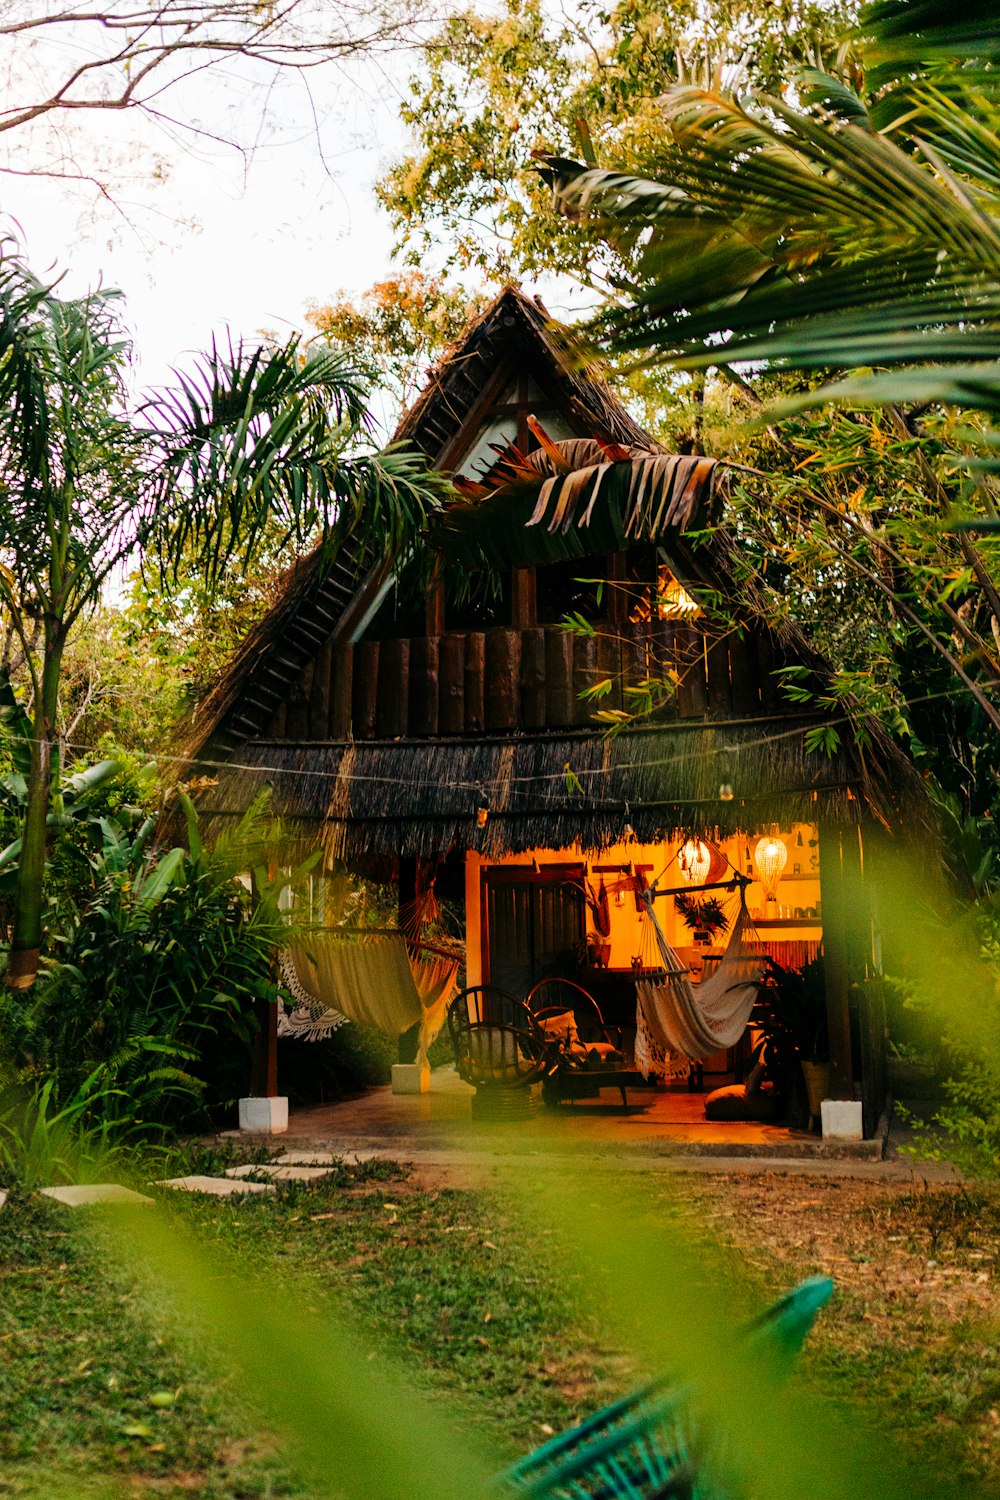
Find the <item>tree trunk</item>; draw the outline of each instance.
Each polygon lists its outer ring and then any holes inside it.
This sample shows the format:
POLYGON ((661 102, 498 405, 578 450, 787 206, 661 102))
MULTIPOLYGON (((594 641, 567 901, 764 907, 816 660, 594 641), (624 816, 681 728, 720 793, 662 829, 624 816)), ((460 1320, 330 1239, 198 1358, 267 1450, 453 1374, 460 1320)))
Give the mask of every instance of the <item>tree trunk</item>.
POLYGON ((63 642, 58 639, 48 643, 43 663, 40 699, 35 705, 33 736, 15 901, 15 912, 6 979, 9 989, 29 989, 35 983, 42 938, 42 918, 48 818, 53 780, 58 764, 58 753, 55 747, 58 692, 63 642))

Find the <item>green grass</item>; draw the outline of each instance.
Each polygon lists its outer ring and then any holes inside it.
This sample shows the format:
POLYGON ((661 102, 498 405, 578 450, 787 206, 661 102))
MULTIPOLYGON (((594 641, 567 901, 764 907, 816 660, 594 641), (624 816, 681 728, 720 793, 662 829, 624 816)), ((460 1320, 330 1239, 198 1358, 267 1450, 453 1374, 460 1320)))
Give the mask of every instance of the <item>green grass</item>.
MULTIPOLYGON (((390 1162, 340 1169, 328 1182, 229 1200, 163 1193, 164 1210, 216 1259, 232 1261, 294 1307, 297 1319, 321 1339, 323 1318, 341 1309, 355 1322, 375 1360, 393 1359, 456 1427, 487 1438, 500 1463, 530 1448, 638 1381, 641 1371, 613 1343, 590 1304, 586 1279, 542 1224, 537 1183, 527 1191, 420 1190, 390 1162)), ((741 1265, 740 1314, 811 1271, 831 1271, 839 1293, 810 1345, 801 1377, 836 1401, 858 1403, 868 1424, 902 1439, 926 1472, 956 1477, 991 1495, 1000 1494, 1000 1293, 1000 1196, 904 1193, 875 1184, 817 1183, 802 1179, 666 1179, 653 1174, 628 1174, 621 1203, 607 1204, 627 1235, 630 1210, 693 1243, 707 1285, 728 1254, 741 1265)), ((115 1218, 14 1194, 0 1218, 0 1496, 198 1496, 219 1500, 311 1494, 240 1400, 240 1386, 197 1343, 142 1274, 123 1266, 115 1247, 115 1218)), ((218 1171, 223 1159, 205 1153, 184 1164, 189 1171, 218 1171)))
MULTIPOLYGON (((266 1274, 275 1295, 295 1299, 304 1321, 318 1321, 341 1298, 375 1350, 400 1356, 419 1384, 450 1403, 458 1419, 489 1433, 501 1455, 515 1456, 605 1399, 629 1377, 626 1365, 600 1352, 594 1328, 578 1313, 571 1284, 563 1283, 539 1247, 524 1240, 498 1200, 487 1194, 409 1191, 396 1167, 378 1164, 339 1172, 328 1184, 285 1187, 275 1194, 223 1199, 164 1194, 168 1214, 193 1229, 204 1244, 266 1274)), ((68 1210, 44 1200, 13 1196, 0 1218, 0 1494, 44 1494, 49 1471, 128 1476, 128 1494, 198 1494, 209 1498, 303 1494, 269 1442, 241 1411, 237 1392, 203 1358, 143 1284, 116 1266, 112 1244, 115 1216, 68 1210)))

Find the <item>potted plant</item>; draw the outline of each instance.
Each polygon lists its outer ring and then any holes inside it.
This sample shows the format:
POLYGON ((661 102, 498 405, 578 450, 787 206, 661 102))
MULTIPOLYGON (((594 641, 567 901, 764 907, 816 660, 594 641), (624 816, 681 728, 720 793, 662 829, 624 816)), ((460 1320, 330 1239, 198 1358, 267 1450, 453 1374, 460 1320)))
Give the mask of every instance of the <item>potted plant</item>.
POLYGON ((749 1023, 760 1033, 754 1056, 762 1062, 776 1086, 792 1094, 797 1074, 803 1081, 810 1126, 819 1119, 821 1100, 829 1095, 831 1079, 828 1045, 824 960, 818 955, 797 970, 787 969, 768 958, 766 980, 760 991, 749 1023))
POLYGON ((675 906, 684 923, 692 933, 696 944, 707 945, 715 937, 725 932, 730 922, 718 897, 680 893, 674 897, 675 906))

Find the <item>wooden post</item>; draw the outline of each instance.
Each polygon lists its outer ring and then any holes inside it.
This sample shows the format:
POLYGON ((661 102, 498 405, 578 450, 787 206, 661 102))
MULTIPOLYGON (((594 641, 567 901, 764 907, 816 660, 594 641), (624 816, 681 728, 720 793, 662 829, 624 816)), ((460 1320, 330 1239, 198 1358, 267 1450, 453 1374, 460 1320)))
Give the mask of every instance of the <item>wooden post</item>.
POLYGON ((821 819, 819 825, 820 886, 822 908, 823 944, 830 1060, 832 1072, 831 1098, 853 1099, 854 1072, 852 1051, 849 1000, 849 905, 846 892, 842 842, 844 836, 839 828, 821 819))
POLYGON ((379 738, 393 739, 406 736, 408 727, 410 644, 409 640, 396 638, 382 641, 379 656, 376 730, 379 738))
MULTIPOLYGON (((250 1093, 252 1097, 274 1098, 278 1096, 277 1051, 277 1005, 259 996, 254 1003, 254 1011, 258 1024, 252 1051, 250 1093)), ((277 863, 269 862, 267 868, 267 880, 272 883, 277 879, 277 863)), ((275 955, 271 976, 273 980, 276 976, 277 960, 275 955)))
MULTIPOLYGON (((418 895, 418 860, 413 857, 401 857, 399 865, 397 923, 400 929, 405 931, 406 919, 412 915, 406 908, 411 907, 418 895)), ((418 1024, 399 1034, 398 1047, 398 1059, 401 1064, 413 1064, 417 1059, 420 1025, 418 1024)))
POLYGON ((439 701, 439 637, 414 638, 411 644, 410 655, 410 690, 409 731, 411 735, 432 737, 438 733, 439 701))
POLYGON ((288 698, 287 724, 287 734, 290 739, 301 740, 309 738, 309 706, 314 668, 314 662, 309 660, 288 698))
POLYGON ((439 658, 439 732, 446 735, 462 734, 465 727, 465 637, 461 635, 446 635, 441 638, 439 658))
POLYGON ((348 642, 338 642, 333 647, 331 705, 331 738, 344 741, 350 737, 352 730, 353 671, 355 647, 348 642))
POLYGON ((378 641, 364 640, 355 647, 355 665, 353 677, 353 719, 355 737, 362 739, 371 739, 375 732, 379 669, 380 645, 378 641))
POLYGON ((736 717, 753 717, 760 712, 759 684, 755 645, 748 633, 739 634, 735 630, 729 637, 730 674, 733 712, 736 717))
POLYGON ((597 681, 597 642, 595 636, 581 635, 573 638, 573 676, 574 722, 585 726, 591 723, 595 705, 588 699, 581 696, 597 681))
POLYGON ((536 623, 537 616, 536 593, 536 574, 533 566, 513 568, 512 577, 511 624, 518 632, 532 628, 536 623))
POLYGON ((770 632, 761 626, 756 632, 756 650, 760 697, 763 711, 768 714, 778 712, 781 706, 779 679, 774 674, 779 663, 776 658, 774 643, 770 632))
POLYGON ((724 637, 709 641, 706 660, 708 708, 713 717, 728 718, 732 716, 733 708, 728 640, 724 637))
POLYGON ((575 719, 575 706, 573 692, 573 636, 558 627, 545 630, 546 678, 546 716, 548 727, 560 728, 572 726, 575 719))
POLYGON ((491 630, 486 637, 486 674, 485 726, 489 730, 503 730, 517 727, 519 710, 520 652, 520 634, 513 630, 491 630))
POLYGON ((521 640, 520 692, 520 723, 526 729, 540 729, 546 727, 546 658, 545 631, 539 628, 522 631, 521 640))
POLYGON ((599 681, 610 680, 611 688, 609 694, 593 705, 593 709, 622 709, 622 655, 621 642, 614 626, 609 629, 600 630, 597 637, 597 673, 599 681))
POLYGON ((315 661, 309 708, 310 734, 313 739, 324 740, 330 735, 330 688, 332 653, 332 645, 327 642, 318 649, 315 661))
POLYGON ((480 632, 473 632, 466 635, 465 658, 464 694, 466 732, 480 732, 484 726, 485 639, 485 635, 480 632))

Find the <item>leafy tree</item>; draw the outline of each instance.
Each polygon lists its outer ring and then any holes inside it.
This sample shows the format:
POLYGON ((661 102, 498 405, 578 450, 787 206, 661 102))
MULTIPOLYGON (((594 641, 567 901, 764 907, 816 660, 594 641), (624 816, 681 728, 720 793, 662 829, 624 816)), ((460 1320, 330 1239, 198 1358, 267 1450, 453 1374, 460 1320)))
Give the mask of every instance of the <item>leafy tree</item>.
POLYGON ((31 985, 41 943, 42 894, 49 801, 59 813, 58 724, 63 662, 71 632, 98 604, 105 581, 137 552, 155 560, 165 575, 193 558, 207 588, 214 588, 231 568, 246 572, 276 523, 286 542, 302 542, 319 534, 329 554, 349 532, 369 555, 395 551, 421 525, 448 487, 415 456, 396 450, 360 452, 365 418, 365 386, 348 362, 331 350, 302 350, 296 338, 278 347, 214 346, 178 384, 130 407, 123 382, 129 352, 117 316, 115 294, 104 292, 64 301, 35 278, 10 246, 0 270, 0 613, 22 649, 30 687, 32 745, 7 983, 31 985))
POLYGON ((488 299, 484 292, 471 293, 460 285, 448 285, 443 279, 414 269, 375 284, 355 302, 342 293, 330 304, 312 304, 306 318, 325 341, 356 362, 360 368, 379 372, 380 389, 391 397, 390 423, 407 408, 423 385, 427 369, 461 333, 469 320, 484 308, 488 299))
POLYGON ((416 150, 392 166, 377 188, 411 263, 432 260, 459 269, 474 267, 492 279, 563 271, 588 282, 617 268, 617 257, 588 225, 560 219, 533 167, 532 152, 608 154, 638 166, 653 159, 667 129, 659 105, 661 94, 688 77, 741 76, 765 87, 775 87, 788 72, 818 58, 842 29, 851 9, 850 1, 781 0, 777 3, 683 0, 667 9, 653 0, 590 0, 557 16, 537 0, 508 0, 502 9, 485 14, 469 8, 448 19, 427 50, 425 71, 412 79, 400 113, 416 138, 416 150))

